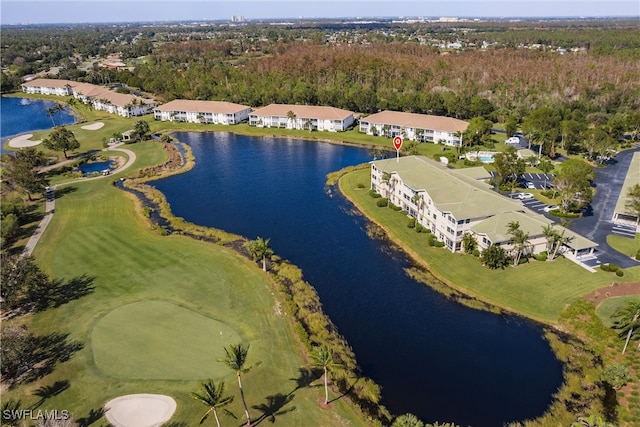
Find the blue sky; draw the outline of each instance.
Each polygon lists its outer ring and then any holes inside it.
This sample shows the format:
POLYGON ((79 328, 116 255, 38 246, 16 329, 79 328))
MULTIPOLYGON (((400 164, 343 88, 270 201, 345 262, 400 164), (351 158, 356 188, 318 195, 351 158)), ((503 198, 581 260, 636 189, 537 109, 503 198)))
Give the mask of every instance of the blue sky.
POLYGON ((619 16, 640 17, 640 0, 509 0, 496 1, 476 0, 284 0, 279 1, 263 0, 239 0, 227 1, 205 0, 95 0, 73 1, 49 0, 1 0, 0 5, 0 23, 4 25, 24 23, 85 23, 229 19, 233 15, 241 15, 248 19, 336 17, 370 17, 415 16, 435 17, 444 16, 471 17, 588 17, 619 16))

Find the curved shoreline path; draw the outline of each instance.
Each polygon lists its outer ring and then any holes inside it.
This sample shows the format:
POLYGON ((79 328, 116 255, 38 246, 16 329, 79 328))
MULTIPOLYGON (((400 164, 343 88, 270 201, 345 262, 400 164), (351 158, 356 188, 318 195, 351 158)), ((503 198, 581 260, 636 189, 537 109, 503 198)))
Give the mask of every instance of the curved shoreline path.
MULTIPOLYGON (((105 149, 101 151, 120 151, 128 155, 128 159, 126 163, 109 175, 87 178, 80 181, 76 180, 64 182, 57 185, 45 194, 46 198, 45 207, 45 213, 44 217, 23 249, 22 256, 30 256, 32 253, 40 238, 51 221, 55 210, 55 189, 59 186, 75 183, 82 182, 110 177, 132 166, 136 159, 136 155, 133 151, 119 147, 124 144, 122 143, 105 149)), ((41 173, 64 165, 70 161, 66 161, 42 169, 41 173)))

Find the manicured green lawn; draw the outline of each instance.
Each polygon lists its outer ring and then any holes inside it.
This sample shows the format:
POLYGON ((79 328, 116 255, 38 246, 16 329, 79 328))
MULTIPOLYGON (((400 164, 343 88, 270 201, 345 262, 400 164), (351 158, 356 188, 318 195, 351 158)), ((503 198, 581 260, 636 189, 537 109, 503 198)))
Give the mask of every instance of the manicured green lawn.
MULTIPOLYGON (((24 319, 36 336, 61 332, 69 345, 70 359, 57 364, 53 372, 36 381, 3 393, 3 399, 18 398, 24 408, 38 401, 33 391, 60 381, 68 381, 69 388, 45 401, 40 409, 68 409, 77 420, 102 407, 111 398, 130 393, 161 393, 174 397, 179 405, 173 421, 195 426, 206 408, 189 397, 189 392, 197 390, 200 378, 226 379, 228 392, 237 396, 230 409, 240 416, 242 412, 235 375, 218 362, 223 345, 236 344, 238 339, 250 345, 248 364, 263 362, 244 376, 246 398, 254 419, 268 412, 274 412, 276 425, 366 425, 343 399, 334 402, 329 410, 319 407, 324 393, 319 379, 310 387, 297 388, 302 368, 307 366, 287 315, 279 315, 275 307, 279 297, 273 284, 257 265, 225 248, 179 236, 161 236, 151 230, 132 197, 112 185, 112 178, 67 185, 60 190, 54 217, 34 253, 38 264, 54 278, 65 280, 84 277, 83 284, 70 290, 71 302, 24 319)), ((149 158, 161 158, 150 143, 130 146, 143 156, 136 166, 149 164, 149 158)), ((223 417, 225 425, 238 422, 223 417)))
POLYGON ((596 311, 598 315, 606 326, 611 327, 614 323, 614 319, 611 317, 615 311, 619 308, 624 306, 627 300, 640 301, 640 295, 631 295, 627 296, 609 298, 605 299, 597 308, 596 311))
MULTIPOLYGON (((384 227, 392 236, 394 240, 403 246, 414 258, 422 260, 428 264, 431 272, 452 286, 468 294, 501 307, 547 323, 554 323, 565 306, 586 294, 611 283, 611 276, 603 272, 592 273, 564 258, 557 259, 552 262, 539 262, 535 261, 502 270, 490 270, 482 266, 478 258, 462 254, 453 254, 444 248, 428 247, 425 233, 416 233, 415 229, 407 228, 407 215, 387 208, 378 208, 366 189, 370 187, 370 170, 364 169, 348 173, 340 181, 340 189, 359 206, 366 214, 384 227), (364 185, 365 191, 357 188, 364 185)), ((633 280, 637 275, 640 268, 625 269, 625 280, 633 280)))
POLYGON ((634 238, 629 238, 617 235, 611 235, 607 236, 607 243, 612 247, 618 251, 631 257, 635 257, 640 250, 640 234, 636 234, 634 238))
POLYGON ((121 379, 165 379, 178 380, 211 377, 217 380, 224 378, 229 373, 222 363, 215 364, 211 361, 224 358, 224 345, 237 343, 242 339, 231 326, 220 320, 213 319, 166 301, 141 301, 120 306, 108 313, 96 323, 91 334, 91 346, 96 365, 104 374, 121 379), (212 338, 206 340, 200 339, 203 332, 212 338))

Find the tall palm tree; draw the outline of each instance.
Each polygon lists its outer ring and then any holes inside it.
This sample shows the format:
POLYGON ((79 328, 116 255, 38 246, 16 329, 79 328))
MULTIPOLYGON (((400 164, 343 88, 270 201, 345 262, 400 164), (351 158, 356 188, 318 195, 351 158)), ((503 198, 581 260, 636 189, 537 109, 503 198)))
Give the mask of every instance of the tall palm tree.
POLYGON ((266 258, 272 256, 274 252, 269 246, 270 239, 264 239, 258 236, 257 239, 252 241, 248 242, 247 247, 252 256, 255 260, 259 259, 263 261, 262 262, 263 271, 267 272, 266 267, 266 258))
POLYGON ((328 392, 328 373, 329 369, 339 366, 333 362, 333 353, 331 348, 326 344, 322 344, 313 351, 311 355, 314 360, 314 366, 318 367, 323 368, 324 372, 325 403, 323 404, 328 405, 329 401, 328 392))
POLYGON ((640 301, 626 300, 625 305, 619 308, 613 313, 612 318, 616 319, 615 327, 622 330, 621 334, 627 331, 627 335, 624 347, 621 354, 624 354, 633 333, 634 328, 640 326, 640 301))
POLYGON ((555 245, 556 237, 559 233, 554 229, 552 224, 549 224, 542 228, 543 235, 546 239, 547 241, 547 245, 546 247, 548 255, 550 256, 553 249, 555 245))
MULTIPOLYGON (((199 401, 204 404, 209 408, 200 420, 200 425, 204 422, 210 413, 213 412, 216 421, 217 427, 220 427, 220 423, 217 410, 227 405, 233 401, 234 396, 224 396, 225 381, 220 381, 217 385, 213 380, 209 379, 201 383, 202 394, 194 392, 190 393, 191 397, 199 401)), ((236 418, 230 411, 223 409, 224 412, 236 418)))
POLYGON ((241 374, 249 372, 253 367, 259 365, 260 361, 254 365, 245 367, 249 347, 249 343, 245 346, 241 343, 235 345, 230 345, 229 348, 225 347, 224 349, 225 353, 225 358, 218 361, 225 363, 230 369, 236 372, 241 397, 247 421, 246 426, 251 427, 251 418, 246 403, 242 386, 241 374))
POLYGON ((528 244, 529 234, 520 229, 520 225, 518 221, 512 221, 507 224, 507 234, 511 235, 510 241, 514 246, 516 253, 514 259, 514 266, 518 266, 520 258, 528 244))

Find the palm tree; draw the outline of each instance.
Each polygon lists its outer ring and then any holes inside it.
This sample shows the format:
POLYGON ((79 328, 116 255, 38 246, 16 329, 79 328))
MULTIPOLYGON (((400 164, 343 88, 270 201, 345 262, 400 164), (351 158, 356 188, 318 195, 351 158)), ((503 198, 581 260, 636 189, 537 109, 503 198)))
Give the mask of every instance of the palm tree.
POLYGON ((477 248, 477 242, 474 236, 469 232, 465 232, 462 237, 462 246, 464 250, 465 253, 470 254, 474 252, 477 248))
POLYGON ((261 259, 262 263, 263 271, 267 272, 266 265, 266 258, 272 256, 274 252, 269 246, 270 239, 264 239, 258 236, 257 239, 252 241, 248 242, 247 247, 252 256, 255 260, 261 259))
MULTIPOLYGON (((233 401, 234 396, 224 396, 223 398, 225 385, 224 381, 221 381, 216 385, 214 381, 209 379, 201 383, 202 394, 191 392, 190 395, 195 399, 209 407, 208 411, 204 414, 200 420, 200 425, 204 422, 210 413, 213 412, 217 426, 220 427, 220 423, 217 410, 227 405, 233 401)), ((224 412, 236 418, 230 411, 223 409, 224 412)))
POLYGON ((251 425, 251 418, 246 403, 242 386, 241 374, 249 372, 253 367, 259 365, 260 361, 254 365, 247 367, 245 367, 249 347, 249 343, 245 346, 241 343, 234 345, 230 345, 229 348, 225 347, 224 349, 225 353, 225 358, 218 361, 225 363, 230 369, 236 372, 241 397, 247 421, 246 425, 250 427, 251 425))
POLYGON ((386 198, 389 198, 389 185, 391 178, 391 174, 387 172, 385 172, 382 174, 381 181, 386 184, 385 191, 386 189, 386 198))
POLYGON ((292 128, 295 129, 295 127, 296 127, 294 122, 296 118, 296 114, 291 110, 290 109, 287 113, 288 122, 289 121, 290 121, 292 125, 292 128))
POLYGON ((556 239, 557 234, 558 236, 558 232, 554 229, 552 224, 548 224, 547 226, 543 227, 542 232, 547 241, 547 247, 546 247, 548 255, 550 256, 553 249, 555 245, 556 239))
POLYGON ((323 368, 324 372, 325 403, 323 404, 328 405, 329 401, 328 392, 328 373, 329 369, 339 366, 333 362, 333 353, 331 348, 327 344, 322 344, 315 349, 311 355, 314 360, 314 366, 323 368))
POLYGON ((514 246, 516 253, 514 259, 514 266, 517 266, 522 254, 527 246, 529 237, 529 234, 524 232, 520 229, 520 225, 518 221, 512 221, 507 224, 507 234, 511 235, 510 241, 514 246))
POLYGON ((618 308, 611 317, 617 319, 614 327, 622 330, 621 334, 628 330, 626 339, 622 354, 624 354, 633 333, 634 328, 640 325, 640 301, 626 300, 625 305, 618 308))
POLYGON ((46 113, 50 118, 52 121, 53 126, 55 126, 55 122, 53 118, 57 111, 55 108, 56 107, 50 107, 45 109, 46 113))

